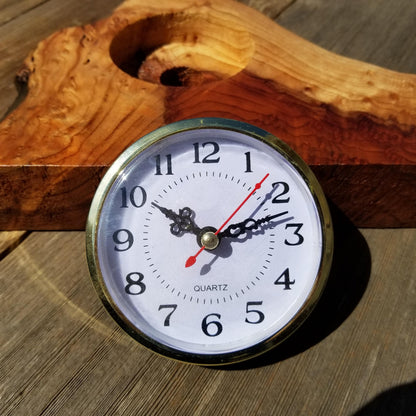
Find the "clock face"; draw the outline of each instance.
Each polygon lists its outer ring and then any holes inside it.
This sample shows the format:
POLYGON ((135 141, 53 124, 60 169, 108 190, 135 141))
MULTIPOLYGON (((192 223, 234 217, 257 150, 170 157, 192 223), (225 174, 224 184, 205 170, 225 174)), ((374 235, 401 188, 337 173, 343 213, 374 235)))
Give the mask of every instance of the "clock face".
POLYGON ((215 119, 199 119, 180 122, 160 129, 140 140, 120 156, 104 178, 93 201, 87 228, 87 241, 89 264, 95 285, 107 308, 120 325, 143 344, 169 357, 196 363, 217 364, 237 361, 259 354, 282 340, 303 321, 322 291, 328 273, 332 250, 332 238, 329 214, 322 192, 310 170, 286 145, 263 131, 239 122, 215 119))

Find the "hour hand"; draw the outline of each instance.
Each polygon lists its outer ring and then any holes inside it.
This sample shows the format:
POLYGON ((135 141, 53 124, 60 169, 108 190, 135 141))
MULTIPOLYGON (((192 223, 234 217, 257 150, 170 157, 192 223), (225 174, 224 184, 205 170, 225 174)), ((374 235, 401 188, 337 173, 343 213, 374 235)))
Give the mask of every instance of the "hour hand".
POLYGON ((179 210, 179 214, 170 209, 160 206, 152 201, 152 205, 157 208, 169 219, 174 222, 170 224, 170 230, 173 235, 178 236, 186 232, 189 232, 198 235, 201 231, 199 227, 198 228, 191 217, 195 214, 189 207, 185 207, 179 210))
MULTIPOLYGON (((269 215, 261 219, 257 219, 249 218, 239 223, 229 225, 224 231, 220 232, 218 236, 221 238, 226 237, 236 238, 245 233, 249 231, 254 231, 258 229, 262 225, 271 221, 276 218, 283 216, 289 212, 285 211, 280 213, 272 215, 269 215)), ((285 222, 294 218, 292 217, 281 220, 281 222, 285 222)))

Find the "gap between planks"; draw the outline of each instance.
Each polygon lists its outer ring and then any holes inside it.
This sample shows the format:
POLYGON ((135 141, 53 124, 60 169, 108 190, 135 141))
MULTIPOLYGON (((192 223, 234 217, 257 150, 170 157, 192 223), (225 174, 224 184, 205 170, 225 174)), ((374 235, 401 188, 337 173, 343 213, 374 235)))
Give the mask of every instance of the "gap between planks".
POLYGON ((26 240, 26 238, 32 233, 28 231, 6 231, 0 233, 0 261, 1 261, 22 243, 26 240))

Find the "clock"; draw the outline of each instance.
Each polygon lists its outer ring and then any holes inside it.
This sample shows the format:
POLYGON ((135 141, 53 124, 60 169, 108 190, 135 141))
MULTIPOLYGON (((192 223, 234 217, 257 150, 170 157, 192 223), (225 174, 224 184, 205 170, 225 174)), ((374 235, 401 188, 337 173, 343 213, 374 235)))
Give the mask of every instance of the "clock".
POLYGON ((320 185, 310 169, 290 147, 264 130, 238 121, 214 118, 201 118, 181 121, 160 128, 138 140, 119 156, 104 176, 93 199, 86 227, 87 258, 93 283, 105 307, 124 330, 143 345, 164 356, 191 363, 214 365, 234 363, 263 353, 284 340, 306 319, 322 293, 331 265, 333 246, 333 234, 329 209, 320 185))

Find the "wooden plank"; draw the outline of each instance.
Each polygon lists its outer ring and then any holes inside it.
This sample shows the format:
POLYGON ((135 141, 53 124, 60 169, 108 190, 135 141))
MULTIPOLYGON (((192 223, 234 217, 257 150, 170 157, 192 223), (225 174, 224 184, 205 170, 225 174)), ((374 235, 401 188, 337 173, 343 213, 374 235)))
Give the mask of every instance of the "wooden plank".
POLYGON ((390 2, 383 0, 366 0, 365 5, 360 1, 351 1, 297 0, 292 6, 279 16, 278 23, 315 44, 339 54, 401 72, 416 73, 416 60, 413 52, 416 48, 416 2, 407 0, 398 0, 394 2, 394 7, 390 7, 390 2))
POLYGON ((28 235, 28 233, 23 231, 12 231, 8 232, 0 232, 0 261, 5 257, 19 245, 28 235))
POLYGON ((24 83, 28 80, 29 92, 23 103, 0 125, 0 143, 4 150, 0 156, 1 212, 0 229, 83 229, 91 198, 100 174, 124 148, 154 128, 179 119, 207 116, 222 116, 255 123, 286 141, 316 170, 328 197, 343 209, 357 226, 416 226, 415 208, 416 164, 414 147, 416 142, 416 76, 397 73, 334 55, 304 41, 250 10, 229 2, 213 2, 201 8, 194 0, 180 0, 173 5, 167 1, 150 6, 149 0, 130 0, 118 9, 111 18, 91 26, 65 30, 45 40, 27 61, 18 78, 24 83), (180 87, 161 84, 162 75, 188 65, 193 62, 180 87), (152 51, 140 66, 139 79, 131 74, 125 63, 137 49, 152 51), (180 43, 184 33, 196 35, 201 43, 180 43), (211 37, 213 26, 220 36, 211 37), (360 192, 361 184, 366 184, 366 192, 360 192), (189 12, 193 19, 182 19, 189 12))
MULTIPOLYGON (((409 415, 414 413, 414 400, 416 364, 415 337, 416 296, 414 282, 416 266, 416 230, 364 230, 361 234, 335 214, 336 236, 336 265, 327 291, 302 335, 249 368, 240 367, 227 370, 188 366, 158 357, 140 347, 119 330, 103 310, 90 284, 85 262, 83 233, 33 233, 0 262, 0 384, 1 392, 0 413, 6 415, 70 414, 181 415, 245 414, 260 415, 316 414, 323 415, 409 415)), ((383 0, 378 4, 392 11, 391 3, 383 0)), ((360 2, 363 14, 371 2, 360 2)), ((330 39, 340 36, 327 28, 330 39)), ((385 49, 386 62, 393 51, 385 49)), ((318 7, 328 7, 329 2, 322 2, 318 7)), ((400 30, 401 24, 396 24, 393 29, 400 30)), ((372 22, 381 14, 375 12, 372 22)))
POLYGON ((35 8, 44 2, 46 0, 22 0, 18 2, 11 0, 2 0, 0 3, 0 26, 29 11, 35 8))
MULTIPOLYGON (((338 219, 338 248, 334 273, 316 312, 291 341, 255 362, 233 367, 229 370, 191 366, 159 357, 137 344, 119 329, 104 311, 89 281, 84 254, 84 233, 65 232, 34 233, 1 262, 0 284, 2 296, 0 311, 2 318, 0 355, 2 394, 0 411, 2 415, 73 414, 156 414, 160 415, 269 414, 352 414, 380 395, 387 395, 392 401, 398 396, 403 416, 411 413, 411 395, 406 394, 416 370, 415 325, 416 308, 413 278, 415 267, 416 230, 366 230, 363 237, 350 225, 338 219), (366 239, 371 248, 371 276, 369 280, 370 259, 366 239)), ((376 414, 385 415, 382 408, 385 398, 376 403, 376 414)))
POLYGON ((73 0, 69 2, 63 2, 59 0, 38 0, 12 1, 8 0, 2 4, 0 24, 0 118, 4 116, 9 110, 15 108, 20 102, 13 104, 17 97, 16 87, 14 81, 16 74, 21 67, 24 60, 40 41, 55 31, 70 26, 75 26, 88 23, 109 14, 122 0, 107 0, 103 2, 98 2, 94 0, 73 0))
POLYGON ((286 10, 293 5, 296 0, 272 0, 274 1, 266 0, 239 0, 239 2, 253 8, 267 16, 273 20, 275 20, 286 10))
MULTIPOLYGON (((414 25, 416 18, 416 3, 406 0, 398 0, 392 9, 386 1, 369 1, 364 4, 356 1, 348 2, 338 1, 328 2, 324 0, 297 0, 292 6, 279 16, 278 23, 317 45, 337 53, 397 71, 408 73, 416 73, 416 63, 413 52, 416 47, 416 29, 414 25)), ((349 172, 349 168, 340 166, 331 173, 321 171, 317 168, 318 177, 322 174, 327 176, 326 182, 330 188, 337 188, 330 178, 338 176, 338 169, 345 172, 340 173, 340 177, 347 178, 348 186, 333 195, 332 200, 339 206, 346 206, 342 201, 346 197, 352 201, 358 193, 370 196, 367 187, 369 182, 355 181, 349 172)), ((380 184, 384 183, 384 177, 394 174, 396 186, 403 186, 407 188, 404 192, 410 195, 414 193, 415 186, 407 187, 405 184, 407 175, 415 176, 403 167, 395 172, 389 171, 385 166, 367 167, 362 166, 358 169, 368 169, 368 174, 354 175, 355 178, 373 175, 380 184)), ((395 198, 394 192, 383 193, 382 186, 378 186, 379 196, 371 195, 372 202, 377 204, 384 199, 387 205, 388 194, 395 198)), ((360 202, 356 200, 357 206, 356 210, 345 209, 344 212, 351 218, 358 214, 360 202)), ((386 215, 380 203, 377 209, 379 215, 386 215)), ((367 213, 367 209, 362 209, 358 215, 365 217, 367 213)), ((416 217, 416 212, 413 208, 411 216, 416 217)), ((360 223, 368 223, 369 217, 360 223)), ((394 211, 389 214, 395 216, 394 211)), ((359 224, 360 220, 354 221, 359 224)))

